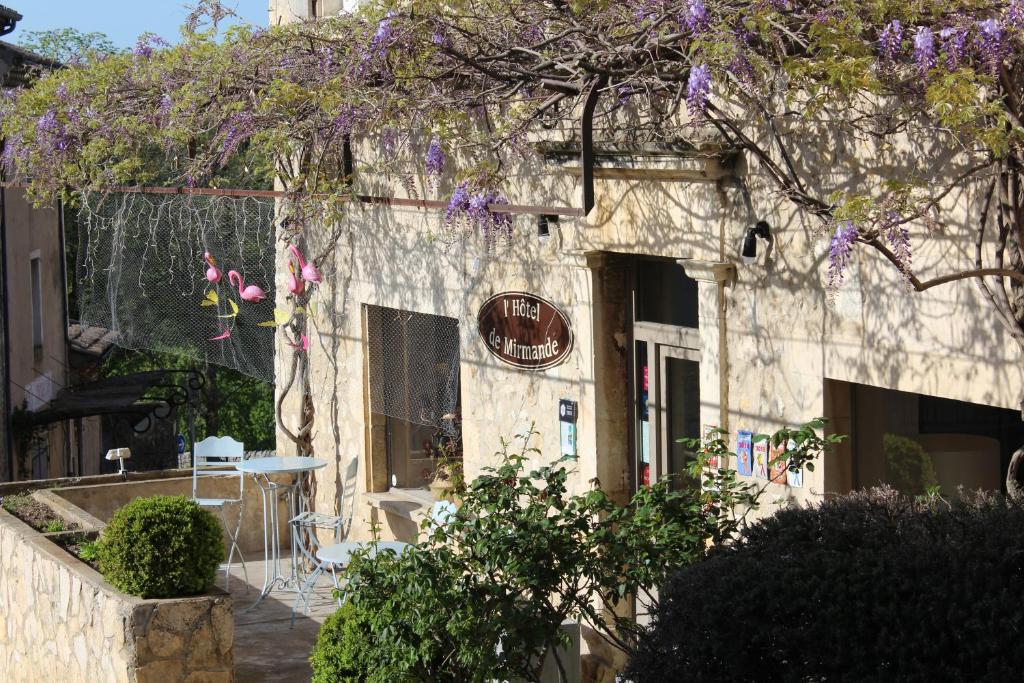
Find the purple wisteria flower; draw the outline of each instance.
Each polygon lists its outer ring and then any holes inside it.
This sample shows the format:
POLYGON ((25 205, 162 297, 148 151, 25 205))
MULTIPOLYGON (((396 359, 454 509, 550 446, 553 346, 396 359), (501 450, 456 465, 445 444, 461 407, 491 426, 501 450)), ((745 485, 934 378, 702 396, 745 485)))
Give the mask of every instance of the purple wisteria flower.
POLYGON ((380 137, 381 146, 385 154, 389 155, 389 156, 394 154, 397 148, 399 139, 398 131, 395 128, 388 126, 381 132, 380 137))
POLYGON ((853 246, 859 234, 858 229, 852 221, 844 221, 838 225, 830 244, 829 257, 829 268, 828 287, 833 290, 841 284, 848 265, 853 246))
POLYGON ((710 26, 710 19, 703 0, 689 0, 687 7, 685 11, 682 24, 694 35, 698 35, 707 30, 710 26))
POLYGON ((981 58, 993 73, 998 70, 1004 56, 1004 32, 1003 25, 995 18, 981 21, 977 24, 978 33, 976 41, 977 49, 981 58))
POLYGON ((342 109, 340 113, 333 118, 332 125, 335 135, 346 135, 351 133, 356 123, 357 119, 356 111, 354 107, 350 105, 346 105, 342 109))
POLYGON ((3 141, 3 151, 0 157, 0 163, 8 177, 16 175, 18 164, 23 148, 22 142, 20 138, 9 138, 3 141))
POLYGON ((911 272, 912 255, 909 230, 904 225, 899 224, 900 215, 893 211, 886 211, 883 217, 881 228, 897 262, 904 279, 908 280, 911 272))
POLYGON ((712 82, 710 68, 702 64, 693 66, 689 74, 687 90, 687 106, 692 118, 696 119, 701 117, 706 112, 709 94, 712 82))
POLYGON ((457 185, 449 201, 445 215, 445 226, 452 227, 458 222, 459 218, 468 211, 470 202, 470 194, 467 181, 463 181, 457 185))
POLYGON ((232 116, 227 123, 227 131, 225 135, 219 160, 219 164, 223 166, 244 142, 250 138, 255 132, 254 119, 252 113, 244 112, 232 116))
POLYGON ((36 124, 36 131, 42 133, 54 133, 60 130, 60 124, 57 120, 57 113, 53 110, 46 110, 46 114, 40 117, 36 124))
POLYGON ((753 84, 755 80, 755 74, 754 69, 749 60, 743 52, 738 52, 731 61, 728 67, 728 71, 734 75, 741 83, 748 84, 753 84))
POLYGON ((1024 0, 1010 0, 1005 12, 1005 21, 1007 26, 1016 29, 1024 28, 1024 0))
POLYGON ((493 206, 508 205, 508 200, 496 191, 491 189, 480 189, 474 192, 470 191, 468 182, 464 181, 457 186, 450 199, 445 216, 445 225, 451 229, 461 224, 466 227, 477 227, 485 235, 488 245, 492 245, 496 237, 503 236, 507 239, 511 238, 513 223, 511 214, 494 209, 493 206))
POLYGON ((946 67, 951 71, 955 71, 959 67, 966 55, 967 47, 968 32, 962 28, 956 27, 951 27, 940 30, 939 35, 942 42, 942 48, 945 55, 946 67))
POLYGON ((133 54, 137 57, 147 59, 153 55, 155 49, 166 47, 170 44, 167 41, 152 33, 148 33, 141 36, 133 49, 133 54))
POLYGON ((428 176, 435 186, 443 171, 446 157, 438 137, 434 136, 431 140, 426 155, 426 167, 428 176))
POLYGON ((885 60, 890 61, 896 60, 900 54, 903 37, 903 28, 899 20, 892 20, 881 32, 879 38, 879 49, 881 57, 885 60))
POLYGON ((371 40, 370 47, 371 54, 380 55, 384 53, 393 41, 395 36, 395 29, 393 24, 393 20, 396 15, 395 11, 391 10, 379 21, 376 32, 371 40))
POLYGON ((36 127, 38 137, 37 141, 42 148, 49 148, 50 151, 57 152, 63 152, 67 150, 69 146, 69 140, 65 133, 64 126, 59 122, 55 109, 49 109, 45 114, 38 119, 36 127))
POLYGON ((926 72, 936 67, 936 51, 934 33, 927 27, 922 26, 918 28, 914 38, 914 59, 920 72, 926 72))

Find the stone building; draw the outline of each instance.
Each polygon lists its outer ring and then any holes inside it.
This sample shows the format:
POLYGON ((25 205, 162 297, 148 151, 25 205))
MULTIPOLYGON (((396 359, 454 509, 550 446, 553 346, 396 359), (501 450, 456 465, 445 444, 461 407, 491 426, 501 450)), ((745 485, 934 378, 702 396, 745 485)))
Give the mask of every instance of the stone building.
MULTIPOLYGON (((315 504, 322 511, 336 510, 348 463, 359 462, 355 537, 366 537, 371 519, 382 523, 386 534, 408 539, 440 448, 457 441, 468 477, 494 462, 501 441, 535 428, 539 463, 574 453, 576 491, 596 481, 622 499, 651 476, 680 471, 687 457, 679 438, 699 437, 712 425, 726 431, 734 447, 740 432, 769 432, 823 415, 831 420, 828 429, 852 437, 814 471, 769 484, 769 500, 805 502, 886 481, 912 493, 936 484, 951 494, 959 485, 999 490, 1011 454, 1024 443, 1020 413, 1021 353, 991 314, 976 284, 968 279, 914 294, 891 265, 864 249, 856 253, 845 282, 834 298, 826 288, 828 235, 775 194, 756 168, 725 150, 696 152, 665 147, 617 148, 597 143, 595 173, 596 207, 582 218, 570 215, 581 206, 582 171, 575 153, 552 149, 539 164, 516 170, 507 187, 511 204, 549 208, 518 214, 508 243, 445 227, 443 210, 380 205, 352 207, 340 229, 338 243, 327 264, 312 336, 310 390, 314 415, 313 449, 331 463, 318 480, 315 504)), ((916 235, 915 271, 925 277, 963 267, 963 246, 953 237, 977 201, 977 187, 950 192, 940 208, 951 229, 939 236, 916 235)), ((282 2, 271 9, 271 22, 308 17, 309 3, 282 2)), ((383 177, 362 177, 358 185, 380 195, 404 196, 400 184, 383 177)), ((293 393, 286 400, 285 425, 296 430, 302 410, 293 393)), ((356 144, 356 158, 372 162, 377 150, 368 142, 356 144)), ((432 198, 444 200, 452 190, 450 178, 432 198)), ((277 292, 286 292, 283 254, 277 292)), ((279 361, 278 390, 288 369, 279 361)), ((279 360, 289 351, 279 340, 279 360)))
MULTIPOLYGON (((47 412, 61 392, 80 379, 78 370, 87 369, 111 347, 112 338, 108 331, 69 326, 63 206, 35 207, 20 188, 0 188, 0 352, 0 410, 0 481, 49 478, 100 472, 100 427, 98 418, 82 415, 66 420, 37 419, 47 412)), ((0 83, 5 87, 23 87, 38 70, 59 67, 56 62, 0 40, 0 83)), ((22 16, 16 11, 0 5, 0 36, 10 33, 22 16)))

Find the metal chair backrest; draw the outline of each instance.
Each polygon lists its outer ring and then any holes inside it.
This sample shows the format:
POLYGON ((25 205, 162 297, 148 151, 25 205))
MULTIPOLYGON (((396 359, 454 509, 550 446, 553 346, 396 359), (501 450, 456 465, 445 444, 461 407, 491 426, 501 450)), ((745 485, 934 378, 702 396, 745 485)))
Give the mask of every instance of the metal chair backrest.
POLYGON ((348 532, 351 527, 354 514, 356 494, 356 485, 358 469, 358 458, 352 458, 345 471, 341 498, 339 506, 339 510, 341 519, 341 525, 338 532, 341 539, 347 537, 348 532))
POLYGON ((193 455, 193 498, 197 498, 198 478, 206 476, 226 476, 237 475, 239 479, 239 498, 241 498, 244 484, 244 475, 236 470, 227 470, 219 469, 213 470, 199 469, 211 466, 234 465, 244 460, 244 444, 228 436, 210 436, 194 444, 193 455))
POLYGON ((434 503, 431 508, 430 521, 429 525, 431 530, 447 527, 457 513, 457 506, 451 501, 442 500, 434 503))

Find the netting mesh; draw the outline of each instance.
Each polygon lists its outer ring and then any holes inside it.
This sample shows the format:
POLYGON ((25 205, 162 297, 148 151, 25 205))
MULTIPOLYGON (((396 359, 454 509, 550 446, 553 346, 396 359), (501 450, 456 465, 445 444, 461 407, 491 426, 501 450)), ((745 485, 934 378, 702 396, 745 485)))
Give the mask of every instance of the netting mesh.
POLYGON ((275 204, 271 198, 115 193, 84 195, 78 219, 79 238, 78 271, 80 314, 81 322, 117 331, 117 344, 125 348, 163 351, 233 368, 268 382, 274 382, 274 328, 259 325, 274 320, 275 204), (266 298, 258 302, 244 300, 228 276, 233 269, 243 277, 245 286, 256 285, 264 291, 266 298), (204 253, 209 251, 222 273, 220 283, 209 284, 204 253))
POLYGON ((418 424, 434 427, 451 436, 457 432, 456 414, 459 394, 459 326, 457 320, 440 316, 415 313, 377 306, 367 306, 371 407, 374 412, 418 424))

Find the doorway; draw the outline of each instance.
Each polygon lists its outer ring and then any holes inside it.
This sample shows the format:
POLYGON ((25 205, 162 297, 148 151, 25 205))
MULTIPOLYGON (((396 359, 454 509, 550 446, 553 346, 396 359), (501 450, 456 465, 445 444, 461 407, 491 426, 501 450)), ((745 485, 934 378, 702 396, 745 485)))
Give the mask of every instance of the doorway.
POLYGON ((681 265, 671 260, 635 258, 631 264, 632 314, 631 338, 633 358, 630 372, 633 420, 633 474, 634 490, 667 475, 679 475, 680 486, 686 480, 687 466, 694 455, 679 440, 700 437, 700 367, 701 353, 696 282, 686 275, 681 265))

